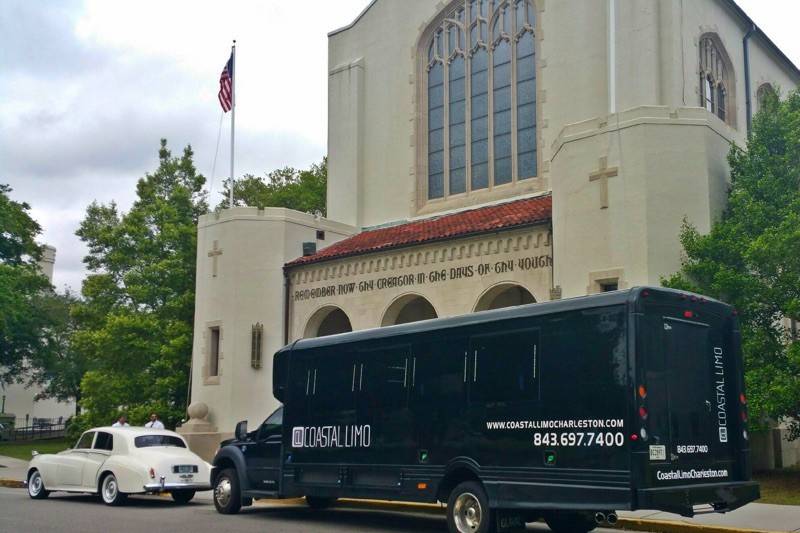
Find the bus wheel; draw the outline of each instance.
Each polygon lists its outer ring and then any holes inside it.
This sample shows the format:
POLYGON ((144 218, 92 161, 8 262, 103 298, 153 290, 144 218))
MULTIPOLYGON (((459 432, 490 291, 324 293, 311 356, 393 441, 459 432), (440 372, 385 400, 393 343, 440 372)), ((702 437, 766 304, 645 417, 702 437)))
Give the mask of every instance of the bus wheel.
POLYGON ((490 508, 488 498, 481 484, 473 481, 469 481, 460 484, 453 489, 448 500, 447 515, 448 528, 451 533, 490 533, 495 531, 495 525, 493 519, 494 514, 490 508))
POLYGON ((306 501, 307 505, 312 509, 318 510, 325 509, 330 507, 336 502, 336 498, 330 498, 311 496, 306 495, 306 501))
POLYGON ((550 529, 555 533, 587 533, 594 530, 597 526, 596 522, 593 517, 589 514, 580 513, 576 512, 572 513, 568 512, 552 512, 545 515, 545 520, 550 529))
POLYGON ((218 512, 222 514, 235 514, 239 512, 242 504, 241 494, 238 477, 236 470, 231 467, 222 471, 217 477, 214 488, 213 495, 214 504, 218 512))

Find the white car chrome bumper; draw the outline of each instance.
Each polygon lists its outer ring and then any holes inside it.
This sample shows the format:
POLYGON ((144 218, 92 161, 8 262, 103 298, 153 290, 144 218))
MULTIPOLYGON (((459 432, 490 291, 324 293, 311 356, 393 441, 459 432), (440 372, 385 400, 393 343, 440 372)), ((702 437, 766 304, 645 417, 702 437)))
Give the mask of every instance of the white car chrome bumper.
POLYGON ((167 483, 163 482, 157 483, 150 483, 143 486, 145 492, 161 492, 177 490, 191 490, 200 491, 211 490, 212 486, 208 483, 196 482, 198 483, 167 483))

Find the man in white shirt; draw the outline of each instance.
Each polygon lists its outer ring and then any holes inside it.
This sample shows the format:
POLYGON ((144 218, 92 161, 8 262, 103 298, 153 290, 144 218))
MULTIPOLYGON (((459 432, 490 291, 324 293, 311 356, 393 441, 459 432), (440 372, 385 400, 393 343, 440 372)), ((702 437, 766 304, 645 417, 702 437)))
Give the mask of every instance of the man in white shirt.
POLYGON ((158 417, 157 413, 151 413, 149 422, 145 423, 145 428, 158 429, 163 430, 165 427, 158 417))
POLYGON ((127 421, 127 419, 125 415, 120 415, 118 419, 112 426, 113 427, 128 427, 130 426, 127 421))

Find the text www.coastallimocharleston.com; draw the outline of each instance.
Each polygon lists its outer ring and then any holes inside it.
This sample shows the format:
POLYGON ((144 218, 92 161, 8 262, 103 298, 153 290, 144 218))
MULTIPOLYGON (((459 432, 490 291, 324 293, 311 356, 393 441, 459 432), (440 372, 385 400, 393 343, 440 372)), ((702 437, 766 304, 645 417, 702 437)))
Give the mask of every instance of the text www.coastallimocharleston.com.
POLYGON ((545 429, 549 430, 562 429, 601 429, 624 428, 624 419, 579 419, 577 420, 544 420, 540 421, 528 420, 496 421, 492 421, 486 422, 487 429, 494 430, 545 429))

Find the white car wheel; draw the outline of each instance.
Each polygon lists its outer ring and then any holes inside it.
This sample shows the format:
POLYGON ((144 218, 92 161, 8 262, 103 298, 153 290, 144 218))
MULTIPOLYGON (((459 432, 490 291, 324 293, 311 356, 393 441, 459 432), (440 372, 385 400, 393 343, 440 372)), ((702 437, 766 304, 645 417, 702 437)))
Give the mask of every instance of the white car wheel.
POLYGON ((46 498, 50 492, 45 489, 42 477, 38 470, 35 470, 30 473, 27 485, 29 496, 34 499, 41 499, 46 498))
POLYGON ((108 505, 114 506, 121 505, 127 497, 125 493, 120 492, 116 477, 112 474, 107 474, 103 479, 101 486, 101 496, 104 502, 108 505))

